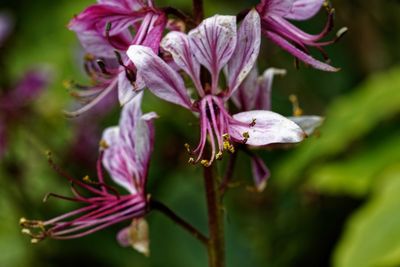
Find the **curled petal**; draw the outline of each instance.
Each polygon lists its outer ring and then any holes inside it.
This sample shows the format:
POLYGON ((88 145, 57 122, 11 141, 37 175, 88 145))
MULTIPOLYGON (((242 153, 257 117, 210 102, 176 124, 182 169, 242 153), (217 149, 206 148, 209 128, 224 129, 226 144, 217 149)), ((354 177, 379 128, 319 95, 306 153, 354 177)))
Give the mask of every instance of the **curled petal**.
POLYGON ((130 58, 138 70, 138 74, 142 77, 146 85, 152 93, 161 98, 172 103, 174 103, 190 109, 191 103, 182 79, 176 71, 175 71, 149 48, 142 46, 134 45, 129 48, 127 53, 129 58, 130 58))
POLYGON ((308 136, 312 135, 314 133, 315 129, 321 126, 324 120, 324 118, 319 116, 300 116, 296 117, 287 117, 294 122, 299 125, 308 136))
POLYGON ((306 20, 314 16, 321 8, 325 0, 294 0, 293 3, 292 7, 289 13, 284 16, 285 18, 295 20, 306 20))
POLYGON ((254 10, 250 11, 243 21, 238 31, 236 50, 234 52, 228 64, 229 84, 230 95, 235 91, 250 72, 258 56, 260 48, 261 37, 261 33, 260 18, 256 10, 252 9, 254 10))
POLYGON ((243 142, 252 146, 264 146, 275 143, 296 143, 302 141, 306 135, 303 131, 297 124, 286 118, 276 113, 269 111, 248 111, 233 115, 233 119, 238 122, 232 122, 229 129, 231 137, 238 142, 243 142))
POLYGON ((189 32, 189 35, 193 52, 197 60, 210 71, 212 80, 212 90, 215 91, 217 87, 219 73, 223 66, 225 66, 230 59, 235 49, 237 41, 236 18, 235 16, 224 16, 216 15, 207 19, 206 19, 196 28, 189 32))
POLYGON ((253 177, 257 191, 262 192, 265 188, 267 184, 268 179, 270 176, 270 171, 261 158, 254 155, 251 159, 252 171, 253 177))
POLYGON ((327 64, 315 59, 311 56, 305 53, 296 47, 280 36, 272 32, 268 31, 263 31, 264 34, 270 39, 283 49, 285 50, 300 60, 308 64, 317 69, 325 71, 334 72, 341 70, 339 69, 331 66, 327 64))

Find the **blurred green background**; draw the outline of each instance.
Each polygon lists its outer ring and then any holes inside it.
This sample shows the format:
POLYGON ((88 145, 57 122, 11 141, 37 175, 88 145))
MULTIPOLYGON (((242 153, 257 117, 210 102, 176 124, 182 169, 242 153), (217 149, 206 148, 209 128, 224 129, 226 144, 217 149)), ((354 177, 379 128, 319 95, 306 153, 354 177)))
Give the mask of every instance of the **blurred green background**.
MULTIPOLYGON (((288 69, 286 77, 276 79, 273 88, 273 110, 291 116, 290 94, 296 94, 305 113, 327 116, 325 123, 314 136, 294 148, 282 150, 257 151, 265 160, 273 173, 265 192, 260 194, 248 189, 252 186, 249 163, 245 155, 239 155, 239 163, 234 176, 241 185, 230 190, 225 197, 227 252, 228 266, 276 267, 295 266, 332 266, 339 267, 400 266, 400 16, 400 2, 393 0, 337 0, 332 2, 336 10, 336 30, 343 26, 349 27, 349 32, 339 43, 327 48, 333 65, 343 69, 338 73, 323 73, 303 66, 297 71, 293 66, 293 58, 264 39, 259 65, 263 69, 270 66, 288 69)), ((0 165, 0 267, 106 266, 203 267, 207 265, 206 251, 190 236, 160 214, 154 213, 149 214, 151 245, 151 258, 146 258, 132 249, 119 247, 115 239, 118 230, 130 223, 121 224, 81 239, 66 241, 49 240, 33 245, 20 233, 19 218, 49 218, 77 206, 54 199, 42 204, 42 197, 49 192, 68 194, 69 184, 48 167, 44 151, 51 150, 58 164, 78 178, 93 173, 97 149, 87 150, 83 160, 72 152, 78 123, 63 116, 61 110, 73 107, 73 101, 61 84, 65 80, 72 79, 82 82, 88 81, 82 73, 80 47, 74 34, 65 27, 71 17, 93 2, 88 0, 73 1, 69 0, 0 0, 0 11, 6 11, 13 16, 15 22, 14 31, 0 52, 0 81, 18 81, 25 71, 42 65, 51 70, 52 83, 32 106, 26 119, 13 126, 8 150, 0 165)), ((192 134, 198 132, 195 119, 185 110, 163 102, 146 93, 144 107, 145 111, 154 110, 161 116, 156 122, 156 143, 150 171, 148 191, 156 198, 166 203, 182 216, 205 232, 207 221, 201 174, 201 168, 188 165, 183 143, 195 144, 198 137, 192 134)), ((254 5, 258 1, 239 1, 205 0, 207 14, 235 14, 244 8, 254 5)), ((118 123, 119 108, 117 104, 109 115, 100 120, 100 131, 94 132, 93 138, 98 141, 102 128, 118 123)), ((326 19, 323 11, 316 18, 298 25, 309 32, 318 32, 326 19)), ((161 5, 171 5, 190 12, 191 1, 184 0, 155 1, 161 5)))

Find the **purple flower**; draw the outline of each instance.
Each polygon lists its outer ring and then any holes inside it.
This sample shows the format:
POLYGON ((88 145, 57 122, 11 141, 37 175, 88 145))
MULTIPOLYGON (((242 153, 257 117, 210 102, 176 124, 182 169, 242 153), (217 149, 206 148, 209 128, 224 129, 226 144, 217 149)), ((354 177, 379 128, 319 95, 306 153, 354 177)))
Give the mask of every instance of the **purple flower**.
POLYGON ((142 114, 140 107, 141 96, 140 95, 124 107, 118 127, 105 129, 101 143, 102 150, 97 165, 97 181, 93 181, 86 176, 83 181, 69 176, 62 171, 49 160, 54 168, 71 182, 71 187, 74 197, 65 197, 53 194, 48 195, 80 203, 85 206, 75 210, 46 221, 33 221, 22 218, 21 223, 24 232, 32 237, 32 242, 37 242, 47 237, 55 239, 69 239, 81 237, 92 233, 122 221, 142 218, 148 210, 148 197, 145 189, 150 159, 153 147, 154 130, 152 120, 156 117, 156 113, 142 114), (129 193, 121 196, 116 190, 104 183, 104 177, 101 163, 103 164, 114 182, 125 188, 129 193), (92 195, 89 197, 81 193, 81 189, 92 195))
POLYGON ((7 149, 7 140, 11 128, 23 119, 26 114, 26 109, 39 95, 49 82, 49 76, 47 72, 41 71, 28 71, 25 75, 14 87, 0 93, 0 159, 7 149))
MULTIPOLYGON (((246 111, 255 109, 262 110, 271 110, 271 93, 274 76, 279 75, 285 75, 286 71, 281 69, 269 68, 260 76, 256 67, 254 67, 235 93, 232 97, 232 100, 239 110, 246 111)), ((268 179, 270 175, 270 171, 261 158, 253 154, 252 157, 252 167, 253 177, 258 191, 262 191, 265 187, 268 179)), ((322 124, 323 118, 316 116, 292 116, 294 117, 287 117, 302 128, 306 135, 311 135, 317 127, 318 127, 322 124)), ((300 110, 298 106, 296 110, 300 110)), ((293 104, 298 105, 298 102, 293 104)))
POLYGON ((331 30, 333 26, 334 9, 329 9, 329 17, 325 27, 322 32, 316 35, 312 35, 304 32, 289 22, 288 20, 298 20, 296 21, 308 20, 316 14, 324 3, 324 0, 263 0, 258 4, 257 9, 261 17, 261 22, 262 32, 265 36, 298 59, 308 64, 317 69, 328 71, 337 71, 339 70, 312 57, 309 52, 308 47, 314 47, 322 53, 327 60, 328 58, 322 47, 332 44, 338 40, 346 30, 346 27, 339 31, 335 40, 329 41, 321 41, 331 30))
POLYGON ((163 32, 166 26, 167 18, 164 12, 154 7, 152 1, 127 0, 123 1, 109 0, 99 0, 97 4, 90 6, 72 20, 69 25, 70 29, 76 32, 84 48, 88 54, 85 58, 85 69, 93 82, 93 85, 88 87, 80 86, 76 87, 80 90, 72 91, 72 95, 78 98, 84 105, 80 110, 65 113, 70 116, 77 116, 91 108, 112 91, 117 89, 120 104, 124 105, 137 95, 144 86, 141 76, 137 75, 135 66, 130 62, 125 53, 129 46, 135 44, 149 47, 157 54, 163 32))
POLYGON ((206 19, 196 28, 186 34, 179 32, 171 32, 162 40, 162 48, 171 54, 175 62, 191 79, 199 97, 195 102, 191 101, 181 76, 150 49, 143 46, 132 45, 129 49, 127 54, 136 66, 146 85, 152 93, 165 100, 182 106, 200 115, 200 141, 197 147, 193 150, 186 144, 187 149, 194 156, 189 160, 194 163, 199 162, 208 167, 216 159, 220 159, 225 151, 234 152, 234 143, 247 144, 253 146, 264 146, 274 143, 293 143, 301 141, 304 136, 303 131, 293 122, 274 112, 257 110, 244 112, 232 115, 227 111, 226 103, 239 87, 252 68, 258 56, 260 45, 260 18, 256 11, 252 10, 246 17, 237 31, 236 24, 236 16, 216 16, 206 19), (220 88, 220 72, 224 67, 228 86, 225 90, 220 88), (200 71, 202 67, 209 71, 209 82, 202 84, 200 77, 200 71), (206 159, 204 155, 207 138, 211 143, 211 155, 206 159))

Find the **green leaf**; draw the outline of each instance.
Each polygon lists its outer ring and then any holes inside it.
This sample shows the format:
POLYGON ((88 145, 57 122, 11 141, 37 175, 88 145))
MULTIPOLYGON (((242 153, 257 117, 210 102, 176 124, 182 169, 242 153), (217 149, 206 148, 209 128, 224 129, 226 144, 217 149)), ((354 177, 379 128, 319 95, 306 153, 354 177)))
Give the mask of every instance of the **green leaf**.
POLYGON ((388 166, 397 162, 400 162, 400 133, 396 133, 394 136, 386 138, 381 142, 373 147, 365 149, 355 155, 350 159, 344 160, 337 162, 326 164, 322 166, 317 166, 310 171, 311 175, 307 185, 321 193, 334 194, 349 194, 353 196, 364 196, 369 192, 375 181, 379 173, 388 166))
POLYGON ((400 215, 399 211, 400 201, 400 165, 396 165, 387 170, 382 177, 382 182, 373 194, 371 199, 363 208, 353 215, 348 223, 343 236, 338 245, 334 255, 334 266, 339 267, 348 267, 361 266, 365 267, 374 266, 400 266, 400 215))
POLYGON ((280 177, 277 183, 282 186, 287 186, 294 183, 299 179, 308 166, 317 165, 329 158, 339 154, 346 150, 352 142, 358 140, 368 133, 384 120, 392 117, 396 114, 400 113, 400 68, 398 67, 387 72, 374 76, 366 81, 352 93, 339 99, 331 105, 327 112, 325 124, 320 128, 321 136, 318 138, 311 138, 302 144, 284 161, 273 172, 276 177, 280 177))

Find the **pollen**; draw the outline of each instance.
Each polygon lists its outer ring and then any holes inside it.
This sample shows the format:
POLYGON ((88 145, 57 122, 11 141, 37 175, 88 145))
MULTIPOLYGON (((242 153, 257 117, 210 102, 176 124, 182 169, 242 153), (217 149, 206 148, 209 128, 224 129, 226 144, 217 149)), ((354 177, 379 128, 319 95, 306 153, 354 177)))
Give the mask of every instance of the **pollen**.
POLYGON ((23 224, 27 223, 27 219, 23 217, 21 219, 20 217, 19 224, 21 225, 25 225, 23 224))
POLYGON ((39 243, 40 240, 36 238, 32 238, 31 241, 32 244, 36 244, 39 243))
POLYGON ((103 150, 110 148, 109 147, 108 143, 103 139, 99 142, 100 149, 101 148, 103 150))
POLYGON ((26 228, 23 228, 21 231, 22 234, 31 235, 32 234, 30 230, 26 228))
POLYGON ((221 160, 223 155, 222 151, 220 151, 216 154, 215 158, 218 160, 221 160))
POLYGON ((298 117, 302 115, 303 114, 303 110, 300 107, 298 99, 296 95, 293 94, 289 96, 289 99, 292 104, 293 108, 293 116, 298 117))
POLYGON ((62 83, 64 88, 67 89, 71 89, 73 86, 73 82, 70 80, 64 80, 62 83))
POLYGON ((184 144, 186 150, 187 150, 188 153, 191 153, 190 145, 187 143, 184 144))
POLYGON ((245 132, 241 135, 244 137, 243 143, 246 144, 248 140, 250 137, 249 132, 245 132))
POLYGON ((95 59, 94 55, 90 54, 91 53, 86 53, 84 56, 84 60, 87 61, 93 61, 95 59))
POLYGON ((201 163, 204 167, 209 167, 211 165, 209 161, 207 160, 201 160, 200 164, 201 163))
POLYGON ((90 179, 89 175, 86 175, 86 176, 81 179, 84 181, 84 182, 90 184, 94 182, 90 179))

